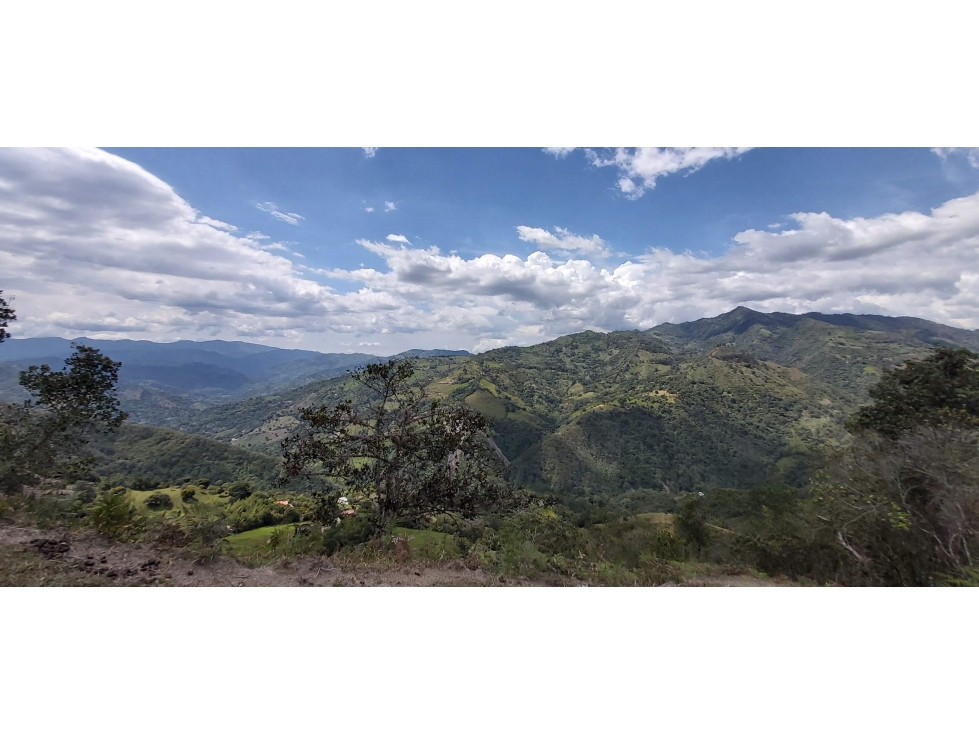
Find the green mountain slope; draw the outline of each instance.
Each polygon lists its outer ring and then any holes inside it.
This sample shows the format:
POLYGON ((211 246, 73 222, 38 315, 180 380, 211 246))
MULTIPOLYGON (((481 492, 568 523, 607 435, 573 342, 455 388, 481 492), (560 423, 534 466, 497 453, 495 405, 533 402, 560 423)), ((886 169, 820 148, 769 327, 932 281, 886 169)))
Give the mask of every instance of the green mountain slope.
MULTIPOLYGON (((803 482, 819 447, 844 439, 843 421, 863 400, 882 369, 924 356, 933 345, 945 343, 979 348, 978 334, 915 319, 887 319, 883 317, 764 314, 741 308, 717 317, 678 325, 665 324, 645 332, 580 333, 530 347, 508 347, 473 356, 418 359, 419 379, 433 393, 451 402, 463 402, 495 419, 495 441, 510 461, 515 479, 538 489, 570 494, 640 490, 690 491, 718 486, 747 487, 776 474, 789 481, 803 482)), ((282 392, 201 410, 180 424, 181 428, 272 454, 294 426, 300 407, 359 397, 357 386, 344 376, 282 392)))
POLYGON ((190 479, 207 478, 216 483, 245 479, 259 486, 268 486, 278 475, 279 462, 272 456, 245 450, 219 441, 168 429, 124 424, 119 431, 99 437, 92 445, 98 457, 94 471, 116 483, 129 483, 136 476, 169 483, 190 479))

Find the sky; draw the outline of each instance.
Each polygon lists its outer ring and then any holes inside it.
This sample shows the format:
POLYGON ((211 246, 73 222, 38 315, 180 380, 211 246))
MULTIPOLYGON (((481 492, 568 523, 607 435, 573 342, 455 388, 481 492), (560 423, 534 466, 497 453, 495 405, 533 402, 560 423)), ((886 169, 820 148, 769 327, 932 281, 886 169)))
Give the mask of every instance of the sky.
POLYGON ((18 310, 13 335, 147 339, 156 341, 229 339, 334 352, 391 354, 410 348, 485 349, 537 343, 582 330, 638 329, 718 315, 740 305, 763 311, 912 315, 968 329, 979 328, 979 149, 875 148, 334 148, 36 149, 0 148, 0 288, 18 310))

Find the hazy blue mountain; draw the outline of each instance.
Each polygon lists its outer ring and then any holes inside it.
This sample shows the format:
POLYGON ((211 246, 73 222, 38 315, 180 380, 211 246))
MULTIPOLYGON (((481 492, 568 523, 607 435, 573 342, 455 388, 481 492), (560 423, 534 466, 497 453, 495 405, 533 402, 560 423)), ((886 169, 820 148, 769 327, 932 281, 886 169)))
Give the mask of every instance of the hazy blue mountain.
MULTIPOLYGON (((75 340, 49 337, 10 339, 0 347, 0 400, 23 400, 28 396, 18 385, 18 373, 32 364, 48 364, 57 370, 71 354, 73 342, 93 347, 122 364, 119 383, 122 404, 133 422, 170 426, 181 424, 202 408, 229 400, 270 393, 333 377, 372 362, 388 358, 362 353, 324 353, 308 350, 279 348, 245 342, 186 340, 164 343, 141 340, 105 340, 81 338, 75 340)), ((465 352, 417 349, 396 356, 429 357, 469 354, 465 352)))

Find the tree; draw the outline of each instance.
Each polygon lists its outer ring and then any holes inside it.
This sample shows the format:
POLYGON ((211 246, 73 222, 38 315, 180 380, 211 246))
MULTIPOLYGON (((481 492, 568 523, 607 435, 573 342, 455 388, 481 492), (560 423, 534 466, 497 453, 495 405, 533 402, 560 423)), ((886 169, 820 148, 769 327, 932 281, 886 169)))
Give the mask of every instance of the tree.
POLYGON ((6 492, 15 491, 24 485, 55 477, 76 478, 90 468, 93 458, 82 455, 90 434, 114 431, 128 416, 120 410, 115 391, 120 365, 91 347, 73 344, 75 351, 61 371, 54 371, 48 365, 32 366, 20 373, 20 383, 32 397, 20 405, 3 406, 0 410, 0 486, 6 492))
POLYGON ((967 349, 936 348, 927 358, 920 361, 909 361, 896 370, 885 370, 877 384, 870 391, 872 403, 859 409, 848 422, 848 429, 856 434, 870 429, 883 436, 894 439, 922 425, 942 425, 969 428, 979 427, 979 355, 967 349))
POLYGON ((939 348, 922 361, 909 361, 901 368, 885 372, 870 393, 874 402, 858 410, 847 424, 855 439, 832 462, 814 485, 819 516, 830 525, 840 546, 847 551, 851 576, 865 582, 889 585, 929 585, 966 573, 979 549, 979 417, 979 356, 967 350, 939 348))
POLYGON ((377 532, 400 520, 416 520, 429 515, 448 513, 470 519, 483 512, 510 508, 518 504, 518 496, 506 480, 503 456, 492 449, 487 439, 491 425, 487 418, 465 406, 444 406, 440 400, 430 399, 413 379, 414 367, 410 360, 391 360, 385 363, 372 364, 351 374, 367 398, 363 407, 347 399, 333 407, 322 406, 301 410, 299 430, 283 441, 284 477, 316 476, 339 480, 349 497, 367 511, 377 532))
POLYGON ((6 330, 10 322, 16 320, 16 315, 14 310, 2 296, 4 291, 0 290, 0 344, 11 336, 6 330))

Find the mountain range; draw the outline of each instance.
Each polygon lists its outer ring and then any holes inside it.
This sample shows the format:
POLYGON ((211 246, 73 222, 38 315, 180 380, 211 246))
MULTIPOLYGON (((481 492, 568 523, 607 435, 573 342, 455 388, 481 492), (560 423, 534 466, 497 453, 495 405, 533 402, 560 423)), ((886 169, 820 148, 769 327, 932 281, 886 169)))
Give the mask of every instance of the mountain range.
MULTIPOLYGON (((369 363, 386 358, 364 353, 322 353, 308 350, 284 349, 251 343, 214 340, 197 342, 185 340, 167 343, 127 340, 68 339, 50 337, 7 340, 0 351, 0 399, 21 400, 28 396, 18 385, 18 373, 29 365, 47 363, 56 369, 72 352, 72 342, 93 347, 120 363, 119 387, 122 405, 134 422, 159 425, 173 425, 202 408, 230 400, 264 394, 341 374, 369 363)), ((470 354, 445 350, 412 350, 396 356, 403 357, 425 357, 446 354, 470 354)))
MULTIPOLYGON (((862 403, 883 370, 926 355, 935 346, 965 347, 979 352, 979 333, 912 318, 854 315, 762 313, 742 307, 716 317, 679 324, 663 324, 646 331, 582 332, 530 347, 506 347, 474 355, 441 351, 404 354, 415 359, 418 380, 433 394, 451 402, 463 402, 495 420, 494 439, 510 463, 513 477, 526 486, 563 495, 608 494, 623 497, 702 490, 714 487, 748 487, 774 479, 801 485, 819 463, 821 450, 845 440, 844 420, 862 403)), ((149 342, 93 343, 124 364, 120 385, 124 406, 138 422, 168 426, 201 436, 202 445, 234 444, 241 456, 276 455, 281 441, 296 424, 299 408, 346 398, 366 399, 344 372, 380 358, 369 355, 329 355, 231 342, 186 342, 148 346, 149 342), (222 378, 226 385, 220 402, 205 397, 222 378), (132 405, 150 401, 154 409, 134 412, 132 405), (209 386, 192 388, 195 374, 209 386)), ((11 340, 0 349, 8 367, 47 349, 55 361, 51 340, 11 340)), ((185 434, 169 432, 169 442, 185 434)))

